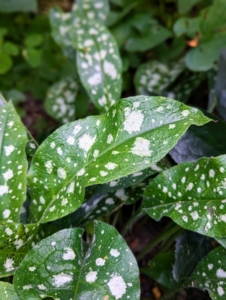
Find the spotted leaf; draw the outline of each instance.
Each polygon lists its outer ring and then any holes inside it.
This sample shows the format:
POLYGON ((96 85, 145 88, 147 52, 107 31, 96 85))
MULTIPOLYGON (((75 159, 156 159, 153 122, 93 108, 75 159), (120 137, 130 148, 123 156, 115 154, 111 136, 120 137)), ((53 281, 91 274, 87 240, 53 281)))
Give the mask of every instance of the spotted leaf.
POLYGON ((84 25, 81 18, 77 20, 77 26, 81 29, 76 31, 71 31, 72 38, 75 42, 74 47, 78 45, 78 49, 76 53, 77 66, 79 75, 82 83, 88 93, 90 98, 101 112, 104 112, 108 110, 110 106, 120 99, 122 80, 121 76, 122 68, 122 64, 117 45, 114 38, 104 25, 102 23, 87 21, 84 25))
POLYGON ((50 87, 47 93, 47 96, 45 102, 45 108, 49 115, 63 123, 67 123, 71 121, 75 120, 75 102, 78 91, 78 85, 75 78, 71 76, 70 76, 61 80, 50 87))
POLYGON ((16 293, 21 300, 35 299, 39 300, 43 295, 56 298, 65 299, 128 299, 139 299, 139 274, 136 261, 126 243, 123 239, 113 227, 107 224, 99 222, 95 222, 95 234, 92 242, 88 247, 83 243, 81 237, 84 229, 79 228, 65 229, 43 240, 30 251, 17 270, 14 279, 14 285, 16 293))
POLYGON ((82 0, 78 0, 76 1, 78 8, 78 9, 83 16, 84 19, 93 20, 97 20, 101 22, 105 22, 106 19, 109 12, 109 5, 108 0, 85 0, 87 1, 82 0))
POLYGON ((133 173, 138 172, 151 166, 165 156, 191 124, 202 125, 210 121, 199 110, 192 108, 173 100, 161 97, 149 97, 139 96, 125 99, 118 102, 104 115, 91 117, 64 125, 47 138, 38 149, 33 159, 29 173, 28 180, 31 194, 30 217, 30 222, 46 222, 59 218, 72 212, 80 206, 84 198, 84 187, 95 184, 102 184, 133 173))
POLYGON ((195 231, 201 234, 218 238, 226 236, 226 229, 225 225, 226 221, 226 178, 225 174, 226 166, 226 156, 223 155, 216 158, 204 158, 192 163, 184 163, 165 171, 156 177, 151 183, 145 192, 144 197, 143 207, 151 217, 157 220, 164 216, 168 216, 181 226, 187 229, 195 231))
POLYGON ((190 279, 190 283, 193 287, 197 287, 201 289, 208 290, 211 299, 216 300, 221 300, 225 299, 226 291, 226 260, 225 262, 226 250, 220 246, 208 253, 199 263, 193 273, 190 279))
POLYGON ((6 223, 0 223, 0 233, 1 237, 0 244, 0 277, 5 277, 13 274, 25 256, 35 243, 35 242, 41 238, 37 236, 38 232, 39 226, 34 224, 25 225, 10 222, 6 223))
POLYGON ((26 186, 27 164, 26 153, 25 149, 27 140, 27 134, 25 129, 11 102, 10 102, 0 107, 0 121, 1 125, 0 136, 0 167, 1 171, 0 180, 0 221, 10 221, 19 222, 19 215, 22 205, 26 198, 26 186))
POLYGON ((1 299, 4 300, 18 300, 18 298, 14 290, 14 289, 13 285, 7 282, 2 282, 1 280, 0 285, 0 291, 1 299))
POLYGON ((158 61, 153 60, 141 65, 138 69, 135 75, 135 83, 136 89, 138 94, 144 94, 153 93, 161 95, 163 91, 165 91, 170 85, 181 73, 184 69, 184 64, 181 60, 177 63, 164 64, 158 61))

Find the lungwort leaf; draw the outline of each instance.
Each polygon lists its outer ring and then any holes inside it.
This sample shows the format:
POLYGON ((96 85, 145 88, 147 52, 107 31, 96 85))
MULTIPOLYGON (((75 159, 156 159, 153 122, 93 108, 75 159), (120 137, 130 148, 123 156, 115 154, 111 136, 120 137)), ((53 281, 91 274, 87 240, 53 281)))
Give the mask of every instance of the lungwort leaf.
POLYGON ((192 275, 190 279, 190 284, 194 287, 199 287, 197 288, 208 290, 208 291, 212 300, 221 300, 225 299, 226 291, 226 263, 225 259, 226 255, 226 250, 221 246, 209 252, 207 256, 203 258, 196 268, 192 275))
POLYGON ((136 261, 126 243, 113 227, 104 223, 99 222, 95 222, 95 233, 92 243, 88 246, 82 242, 81 237, 84 229, 79 228, 65 229, 43 240, 31 250, 21 264, 16 273, 14 279, 14 286, 20 300, 25 300, 32 299, 34 300, 49 296, 60 299, 135 299, 139 300, 139 274, 136 261))
POLYGON ((85 0, 87 1, 81 0, 77 0, 76 2, 80 13, 83 17, 83 19, 94 20, 94 19, 99 21, 101 22, 105 22, 106 19, 109 12, 109 5, 108 0, 85 0))
POLYGON ((201 234, 218 238, 226 236, 226 204, 226 155, 215 158, 204 158, 192 163, 184 163, 162 173, 153 180, 145 192, 143 206, 149 215, 157 221, 163 216, 167 216, 173 219, 179 225, 187 229, 195 231, 201 234))
POLYGON ((47 222, 68 214, 78 208, 82 203, 84 196, 84 188, 89 185, 105 183, 130 174, 146 169, 164 157, 191 124, 201 125, 210 121, 199 110, 192 108, 173 100, 161 97, 149 97, 139 96, 125 99, 120 101, 110 108, 109 112, 101 116, 95 116, 64 125, 47 138, 38 149, 33 159, 28 177, 31 194, 30 217, 30 222, 47 222))
POLYGON ((1 299, 4 300, 18 300, 18 298, 14 290, 14 289, 13 285, 7 282, 0 282, 0 291, 1 299))
POLYGON ((26 147, 27 137, 26 131, 11 102, 10 102, 0 107, 0 121, 1 125, 0 136, 0 167, 2 171, 0 178, 0 221, 10 221, 19 222, 19 215, 22 205, 26 198, 26 185, 27 163, 25 148, 26 147))
POLYGON ((62 122, 63 123, 67 123, 71 121, 75 120, 75 101, 78 91, 78 85, 75 78, 73 76, 69 76, 56 83, 48 89, 47 97, 45 101, 45 108, 48 113, 54 118, 62 122))

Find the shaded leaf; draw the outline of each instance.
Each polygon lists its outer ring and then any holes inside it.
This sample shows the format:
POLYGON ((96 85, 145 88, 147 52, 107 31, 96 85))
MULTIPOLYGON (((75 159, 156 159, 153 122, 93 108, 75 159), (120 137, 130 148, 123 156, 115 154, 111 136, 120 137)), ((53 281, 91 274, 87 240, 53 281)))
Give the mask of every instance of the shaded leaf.
MULTIPOLYGON (((177 144, 170 152, 171 157, 175 160, 176 163, 187 162, 191 162, 201 158, 202 157, 208 157, 222 155, 226 153, 226 144, 224 136, 222 136, 222 132, 226 131, 226 124, 222 120, 218 119, 214 122, 211 122, 200 127, 191 126, 185 134, 180 139, 177 144)), ((216 119, 215 115, 212 117, 216 119)))
POLYGON ((75 110, 75 104, 76 98, 78 91, 79 88, 75 77, 71 76, 68 76, 58 82, 53 84, 49 89, 47 93, 47 96, 45 100, 45 108, 49 115, 63 123, 67 123, 71 121, 75 120, 76 111, 75 110))
POLYGON ((180 14, 184 14, 190 11, 193 6, 200 2, 200 0, 185 0, 187 1, 182 0, 178 0, 178 9, 180 14))
POLYGON ((10 221, 19 222, 19 215, 22 205, 26 198, 26 187, 27 163, 25 148, 27 140, 27 135, 24 127, 11 102, 10 102, 0 108, 0 118, 1 122, 0 141, 1 148, 0 157, 0 167, 2 171, 0 178, 0 221, 10 221))
POLYGON ((152 165, 164 157, 191 124, 202 125, 209 121, 201 112, 194 108, 190 108, 176 101, 161 97, 149 97, 139 96, 125 99, 120 101, 110 108, 106 115, 91 117, 64 125, 47 138, 38 149, 33 159, 28 177, 32 200, 30 207, 30 222, 45 222, 56 219, 70 213, 79 207, 84 199, 84 187, 95 184, 102 184, 145 169, 152 165))
POLYGON ((215 81, 215 92, 218 100, 217 107, 218 112, 223 119, 226 120, 226 84, 225 80, 226 70, 226 49, 222 49, 219 56, 218 65, 218 69, 215 81))
POLYGON ((9 223, 0 222, 0 232, 1 236, 0 245, 0 277, 5 277, 13 274, 25 256, 32 247, 34 240, 38 240, 41 239, 36 236, 40 225, 34 224, 25 225, 8 222, 9 223))
POLYGON ((214 248, 214 240, 211 238, 189 231, 185 231, 180 236, 176 238, 175 255, 175 262, 173 268, 173 275, 174 279, 178 282, 191 275, 196 266, 203 257, 214 248))
POLYGON ((0 0, 0 11, 5 13, 22 12, 37 12, 37 0, 0 0))
POLYGON ((169 252, 165 253, 160 253, 156 255, 153 259, 148 262, 148 266, 144 268, 141 268, 140 272, 147 275, 156 281, 160 284, 170 289, 174 289, 178 287, 179 287, 178 283, 175 281, 172 275, 172 269, 174 261, 174 253, 172 252, 169 252))
POLYGON ((67 229, 60 231, 53 235, 43 240, 29 252, 16 272, 14 279, 14 286, 19 298, 24 300, 29 299, 39 300, 41 295, 49 296, 67 299, 73 298, 80 299, 99 299, 118 299, 130 297, 132 299, 139 299, 139 275, 136 261, 124 240, 112 226, 99 222, 95 222, 95 234, 92 242, 87 250, 81 239, 83 229, 79 228, 67 229))
POLYGON ((8 54, 12 56, 17 56, 19 53, 19 49, 17 45, 11 42, 5 42, 3 45, 3 51, 8 54))
POLYGON ((203 258, 194 271, 190 279, 190 285, 203 289, 208 290, 208 291, 212 300, 220 300, 224 299, 226 292, 226 260, 225 262, 226 250, 222 247, 218 247, 209 253, 203 258))
POLYGON ((196 162, 188 163, 184 163, 163 172, 154 179, 144 193, 144 198, 143 207, 151 217, 157 220, 164 216, 168 216, 178 224, 184 228, 200 233, 204 235, 218 238, 226 236, 226 229, 225 225, 226 219, 226 210, 225 206, 226 190, 226 180, 225 176, 226 164, 226 155, 215 158, 202 158, 196 162))
POLYGON ((0 52, 0 74, 4 74, 8 72, 11 68, 13 64, 13 62, 10 56, 9 55, 9 54, 2 52, 0 52))
POLYGON ((184 18, 186 17, 177 19, 175 23, 174 24, 173 29, 176 36, 179 37, 185 34, 187 36, 192 38, 193 37, 199 32, 200 28, 200 17, 192 18, 184 18))
POLYGON ((13 285, 7 282, 4 282, 0 281, 0 289, 1 299, 4 300, 18 300, 18 298, 14 290, 14 289, 13 285))

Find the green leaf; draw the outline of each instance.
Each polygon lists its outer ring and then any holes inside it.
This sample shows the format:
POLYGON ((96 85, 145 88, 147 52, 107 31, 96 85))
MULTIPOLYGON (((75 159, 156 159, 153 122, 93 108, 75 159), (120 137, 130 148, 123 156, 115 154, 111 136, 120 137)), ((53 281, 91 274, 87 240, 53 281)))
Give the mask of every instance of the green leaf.
POLYGON ((77 0, 76 3, 78 7, 79 12, 82 16, 84 19, 93 20, 97 20, 101 22, 105 22, 109 12, 109 5, 108 0, 85 0, 87 1, 81 0, 77 0))
POLYGON ((68 124, 60 128, 47 138, 38 149, 33 159, 28 177, 32 200, 30 207, 30 221, 35 222, 47 222, 66 215, 75 210, 80 206, 83 200, 85 186, 96 184, 102 184, 133 173, 138 172, 151 166, 165 156, 191 124, 202 125, 210 121, 202 113, 195 108, 191 108, 173 100, 161 97, 149 97, 139 96, 125 99, 120 101, 110 108, 108 112, 104 115, 91 117, 68 124))
POLYGON ((13 64, 13 62, 11 58, 7 53, 1 52, 0 53, 0 75, 3 74, 7 73, 11 68, 13 64))
POLYGON ((169 64, 164 64, 156 60, 152 60, 148 62, 141 65, 136 72, 134 81, 136 88, 138 94, 144 94, 151 93, 160 94, 168 88, 172 83, 183 71, 185 67, 183 61, 178 61, 177 63, 173 62, 167 63, 169 64))
POLYGON ((31 48, 35 47, 40 46, 41 43, 42 45, 43 40, 43 36, 40 34, 33 33, 28 35, 27 35, 24 41, 25 46, 29 48, 29 47, 31 48))
POLYGON ((226 250, 222 247, 218 247, 213 250, 204 257, 198 265, 192 275, 189 281, 191 286, 207 290, 209 292, 211 299, 216 300, 221 300, 225 298, 226 290, 226 260, 225 262, 226 250))
POLYGON ((0 221, 19 222, 19 215, 22 205, 26 198, 26 186, 27 162, 25 148, 27 140, 27 135, 24 127, 11 102, 10 102, 0 108, 1 129, 0 134, 0 143, 1 147, 0 158, 0 166, 1 170, 0 183, 0 199, 1 203, 0 210, 0 221))
POLYGON ((170 152, 171 157, 175 160, 176 163, 189 162, 195 161, 203 157, 213 157, 225 154, 226 152, 226 142, 223 136, 222 137, 222 132, 226 132, 226 123, 219 119, 214 116, 213 115, 213 119, 215 119, 215 122, 211 122, 202 126, 202 127, 191 126, 185 134, 180 139, 177 144, 170 152))
POLYGON ((214 240, 211 238, 189 231, 186 231, 176 239, 175 254, 175 261, 173 269, 173 275, 174 279, 178 282, 191 275, 196 266, 203 257, 209 252, 213 250, 214 240))
POLYGON ((123 239, 113 227, 107 224, 99 222, 95 222, 95 234, 92 242, 88 247, 83 243, 81 237, 84 229, 78 228, 65 229, 43 240, 30 251, 17 270, 14 279, 14 286, 19 299, 24 300, 36 299, 39 300, 43 295, 63 299, 121 299, 139 299, 139 274, 136 261, 126 243, 123 239))
POLYGON ((158 221, 162 216, 167 216, 171 218, 178 224, 184 228, 200 233, 204 235, 219 238, 226 236, 226 229, 225 225, 226 219, 226 211, 225 207, 226 189, 225 190, 226 182, 225 176, 226 164, 226 155, 215 158, 203 158, 195 162, 189 163, 184 163, 165 171, 156 177, 151 183, 144 194, 144 198, 143 207, 150 216, 158 221))
POLYGON ((137 51, 142 52, 151 49, 160 44, 172 36, 172 34, 169 30, 162 26, 157 23, 150 26, 149 25, 149 29, 147 32, 144 36, 136 35, 133 36, 128 39, 126 45, 125 44, 125 49, 130 52, 135 52, 137 51))
POLYGON ((7 282, 2 282, 1 280, 0 285, 0 291, 1 299, 4 300, 19 300, 14 290, 14 289, 13 285, 7 282))
POLYGON ((30 224, 26 225, 18 224, 10 222, 6 223, 7 222, 0 222, 0 232, 1 236, 0 247, 0 277, 5 277, 15 273, 14 272, 24 258, 25 256, 32 247, 35 244, 33 240, 36 236, 38 231, 39 225, 35 224, 30 224))
POLYGON ((85 25, 79 25, 79 21, 77 25, 81 28, 80 31, 71 31, 72 37, 76 34, 80 34, 74 38, 77 40, 74 44, 75 48, 78 42, 78 50, 76 54, 78 73, 82 83, 86 90, 90 98, 101 112, 104 112, 108 110, 110 106, 120 99, 122 82, 121 75, 122 69, 122 65, 117 45, 113 37, 107 29, 101 23, 95 22, 89 22, 85 25))
POLYGON ((4 93, 6 99, 10 100, 12 101, 14 105, 20 103, 20 102, 24 102, 26 98, 24 94, 20 91, 16 89, 12 89, 8 90, 8 91, 4 93))
POLYGON ((148 262, 148 266, 144 268, 141 268, 141 273, 145 274, 150 277, 156 281, 160 284, 170 289, 175 289, 179 286, 177 282, 173 279, 172 273, 172 269, 174 260, 174 253, 172 252, 168 252, 166 253, 160 253, 156 255, 153 259, 148 262))
POLYGON ((22 12, 37 12, 37 0, 0 0, 0 11, 5 13, 22 12))
POLYGON ((0 28, 0 39, 4 37, 7 33, 8 32, 7 28, 1 27, 0 28))
POLYGON ((11 42, 5 42, 3 45, 3 51, 8 54, 12 56, 17 56, 19 53, 19 49, 17 45, 11 42))
POLYGON ((78 85, 74 76, 69 76, 52 85, 49 89, 47 93, 47 96, 45 100, 45 108, 46 110, 49 115, 63 123, 67 123, 71 121, 75 120, 75 114, 76 116, 75 108, 75 104, 76 98, 78 91, 78 85))
POLYGON ((225 120, 226 118, 226 97, 225 93, 226 87, 225 77, 226 73, 226 49, 222 49, 219 56, 218 65, 218 70, 213 70, 210 75, 210 85, 215 93, 216 93, 217 102, 217 110, 221 117, 225 120))
POLYGON ((178 9, 180 14, 184 14, 189 12, 193 6, 200 2, 200 0, 178 0, 178 9))
POLYGON ((40 50, 35 49, 31 48, 28 48, 23 50, 23 54, 24 58, 25 58, 31 67, 35 68, 40 66, 41 62, 42 55, 42 51, 40 50))
POLYGON ((195 17, 197 18, 183 18, 177 19, 177 20, 174 24, 173 29, 176 36, 179 37, 185 34, 189 37, 193 37, 199 32, 200 24, 200 17, 195 17))

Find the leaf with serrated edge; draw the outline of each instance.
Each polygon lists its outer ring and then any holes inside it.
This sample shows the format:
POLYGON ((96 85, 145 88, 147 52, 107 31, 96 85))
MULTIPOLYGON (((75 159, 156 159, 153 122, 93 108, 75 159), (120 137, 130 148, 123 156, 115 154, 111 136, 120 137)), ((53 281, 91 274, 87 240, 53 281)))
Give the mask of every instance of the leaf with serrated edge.
POLYGON ((170 217, 178 224, 184 228, 209 236, 217 238, 226 236, 226 209, 225 205, 226 201, 226 156, 223 155, 216 158, 204 158, 192 163, 184 163, 165 171, 156 177, 151 183, 145 192, 144 197, 143 207, 151 217, 157 220, 164 216, 170 217))
POLYGON ((95 233, 92 242, 86 252, 82 239, 83 228, 75 228, 62 230, 51 236, 43 240, 30 251, 17 270, 14 277, 14 286, 19 299, 24 300, 36 299, 39 300, 41 295, 64 299, 125 299, 129 298, 134 300, 139 299, 139 274, 136 261, 126 243, 118 233, 115 228, 107 224, 100 222, 95 222, 95 233))
POLYGON ((47 138, 38 149, 33 159, 29 173, 28 180, 31 193, 30 222, 46 222, 59 218, 72 212, 80 206, 83 200, 85 186, 103 183, 140 171, 149 167, 165 156, 191 124, 201 125, 206 123, 210 120, 201 113, 198 109, 189 107, 174 100, 161 97, 149 97, 139 96, 125 99, 118 102, 110 108, 109 112, 100 116, 94 116, 64 125, 47 138))
POLYGON ((27 253, 32 247, 33 239, 38 240, 37 235, 39 225, 35 224, 31 224, 25 225, 10 222, 6 223, 0 223, 0 234, 1 238, 0 243, 0 277, 5 277, 13 274, 27 253))
POLYGON ((1 300, 18 300, 18 298, 14 290, 14 289, 13 285, 7 282, 0 282, 0 290, 1 300))
POLYGON ((208 253, 199 263, 189 280, 191 285, 198 288, 208 290, 208 291, 212 300, 221 300, 225 299, 226 291, 226 263, 225 259, 226 255, 226 250, 220 246, 208 253))
POLYGON ((1 122, 0 141, 1 148, 0 157, 0 167, 1 171, 0 182, 0 221, 4 221, 19 222, 19 215, 22 205, 26 198, 26 183, 27 167, 28 167, 25 148, 27 140, 27 134, 25 129, 11 102, 10 102, 0 108, 0 124, 1 122))
POLYGON ((45 100, 45 108, 49 115, 50 115, 54 118, 65 124, 71 121, 75 120, 75 101, 78 91, 78 85, 75 78, 73 76, 69 76, 52 85, 49 89, 47 93, 47 96, 45 100))
POLYGON ((120 57, 118 47, 114 38, 104 25, 98 22, 87 21, 84 25, 81 19, 77 19, 77 26, 82 29, 71 31, 72 39, 76 41, 73 47, 78 47, 76 54, 78 73, 83 84, 91 99, 100 112, 104 112, 108 110, 110 106, 120 99, 122 80, 121 76, 122 68, 121 58, 120 57))

